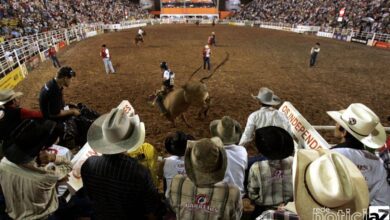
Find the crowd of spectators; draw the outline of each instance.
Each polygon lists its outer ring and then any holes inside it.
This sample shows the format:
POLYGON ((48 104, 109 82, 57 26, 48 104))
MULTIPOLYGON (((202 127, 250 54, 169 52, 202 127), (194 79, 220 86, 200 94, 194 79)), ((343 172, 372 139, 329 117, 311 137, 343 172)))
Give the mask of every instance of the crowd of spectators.
POLYGON ((349 1, 343 0, 339 1, 333 0, 254 0, 244 7, 233 17, 240 20, 258 20, 266 22, 279 22, 292 24, 311 25, 326 27, 353 28, 363 31, 368 31, 384 33, 390 33, 390 2, 385 0, 353 0, 349 1), (338 21, 339 11, 345 7, 345 12, 343 17, 343 21, 338 21))
POLYGON ((0 36, 6 36, 6 39, 18 37, 25 35, 33 34, 49 30, 53 30, 61 28, 66 28, 78 23, 94 23, 98 22, 109 23, 113 23, 131 19, 140 19, 148 17, 147 11, 141 9, 139 5, 130 1, 120 0, 89 0, 85 1, 77 0, 55 0, 51 1, 43 0, 24 0, 20 1, 4 0, 0 0, 0 21, 1 25, 0 32, 0 36))
POLYGON ((83 111, 65 107, 62 90, 70 86, 75 73, 70 67, 62 67, 54 78, 44 85, 40 93, 40 112, 21 108, 19 99, 23 94, 12 90, 0 90, 0 138, 3 155, 0 164, 0 209, 0 219, 193 219, 197 220, 228 219, 310 219, 317 215, 322 219, 331 214, 336 216, 350 213, 354 220, 363 219, 369 205, 384 206, 390 203, 389 154, 385 130, 376 114, 363 104, 356 103, 343 110, 326 112, 336 123, 334 135, 341 142, 330 149, 305 149, 295 148, 292 128, 286 116, 276 108, 283 101, 267 87, 261 88, 257 96, 251 95, 259 104, 259 109, 250 114, 244 130, 239 122, 228 116, 214 120, 209 124, 210 138, 193 136, 180 131, 167 134, 164 144, 167 154, 158 153, 151 144, 145 142, 145 125, 129 102, 126 108, 113 108, 109 113, 99 116, 89 127, 84 146, 89 152, 78 168, 84 185, 70 197, 63 184, 69 180, 67 174, 76 169, 70 161, 72 157, 67 145, 51 147, 62 139, 64 130, 62 122, 70 120, 69 116, 79 116, 83 111), (258 152, 250 156, 246 150, 253 143, 258 152), (370 152, 381 150, 381 158, 370 152), (251 211, 244 212, 244 207, 252 207, 251 211), (157 187, 162 179, 164 188, 157 187), (315 212, 319 207, 324 210, 315 212))

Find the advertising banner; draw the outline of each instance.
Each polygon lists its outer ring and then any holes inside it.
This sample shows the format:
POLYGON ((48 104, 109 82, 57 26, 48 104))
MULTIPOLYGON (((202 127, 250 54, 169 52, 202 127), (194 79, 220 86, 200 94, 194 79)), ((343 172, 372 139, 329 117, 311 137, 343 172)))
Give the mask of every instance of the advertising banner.
POLYGON ((12 89, 25 78, 22 72, 20 67, 18 67, 12 71, 0 80, 0 89, 12 89))
POLYGON ((357 38, 352 37, 351 40, 351 42, 363 44, 367 45, 367 41, 368 43, 367 39, 363 39, 357 38))
POLYGON ((290 102, 284 102, 278 110, 282 112, 286 115, 291 126, 291 129, 294 135, 299 141, 299 145, 307 149, 319 149, 321 148, 326 149, 330 148, 329 144, 322 137, 311 125, 295 108, 290 102))

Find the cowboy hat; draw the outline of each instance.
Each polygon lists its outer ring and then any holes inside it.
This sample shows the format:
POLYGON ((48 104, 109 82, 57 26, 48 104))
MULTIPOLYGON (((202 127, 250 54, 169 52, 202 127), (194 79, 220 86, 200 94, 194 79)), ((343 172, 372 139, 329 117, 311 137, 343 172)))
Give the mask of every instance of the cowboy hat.
POLYGON ((23 93, 19 92, 15 92, 14 90, 10 89, 3 89, 5 90, 0 90, 0 105, 3 105, 14 99, 19 97, 23 95, 23 93))
POLYGON ((5 157, 10 161, 16 164, 24 164, 34 160, 34 158, 38 156, 39 152, 45 148, 53 145, 59 136, 59 132, 56 128, 56 122, 48 120, 41 121, 33 120, 24 120, 12 131, 9 137, 5 141, 3 145, 3 149, 5 157))
POLYGON ((353 219, 363 219, 364 210, 368 208, 369 204, 369 193, 367 184, 362 174, 352 161, 341 154, 327 150, 316 151, 318 150, 301 149, 297 151, 293 165, 293 175, 294 197, 296 210, 301 219, 306 220, 313 219, 313 215, 320 215, 320 219, 331 214, 338 217, 333 219, 351 219, 350 215, 343 216, 337 215, 338 212, 349 213, 360 213, 361 215, 353 219))
POLYGON ((205 48, 208 49, 209 49, 209 45, 205 45, 205 48))
POLYGON ((281 100, 278 96, 274 95, 274 92, 268 88, 266 87, 261 87, 257 96, 254 96, 252 93, 252 97, 258 100, 262 103, 268 105, 276 105, 280 104, 281 100))
POLYGON ((201 187, 206 187, 214 184, 223 180, 224 178, 227 166, 227 159, 226 152, 222 143, 221 139, 217 137, 214 137, 210 139, 206 138, 195 141, 188 141, 184 160, 185 168, 187 175, 196 186, 201 187))
POLYGON ((178 131, 173 134, 170 135, 165 139, 164 144, 167 151, 169 153, 172 155, 181 156, 183 156, 185 152, 188 140, 193 140, 194 138, 190 135, 185 134, 184 132, 178 131))
POLYGON ((131 117, 126 116, 125 112, 121 109, 115 108, 111 110, 111 112, 103 115, 98 118, 90 127, 87 134, 87 140, 92 149, 99 153, 106 154, 116 154, 124 152, 130 152, 134 151, 143 144, 145 137, 145 129, 144 125, 140 120, 138 114, 131 117))
POLYGON ((294 144, 293 139, 289 133, 284 129, 279 127, 273 126, 269 126, 260 128, 255 131, 255 140, 256 146, 259 152, 264 156, 270 160, 281 160, 293 155, 294 151, 294 144))
POLYGON ((212 135, 212 136, 216 136, 220 138, 225 145, 234 144, 238 143, 240 139, 242 133, 242 129, 240 124, 235 120, 234 120, 228 116, 224 116, 221 120, 215 120, 210 123, 210 131, 212 135))
POLYGON ((339 111, 328 111, 327 114, 335 120, 341 126, 349 133, 361 142, 368 147, 375 149, 379 148, 383 146, 386 140, 386 134, 384 128, 380 122, 379 117, 370 109, 366 106, 360 103, 352 103, 347 109, 339 111))

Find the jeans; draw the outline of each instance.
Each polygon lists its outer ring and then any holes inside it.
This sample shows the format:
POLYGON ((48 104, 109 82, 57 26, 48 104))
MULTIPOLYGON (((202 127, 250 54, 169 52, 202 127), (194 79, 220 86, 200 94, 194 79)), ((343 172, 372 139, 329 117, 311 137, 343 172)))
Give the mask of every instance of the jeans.
POLYGON ((203 64, 204 69, 206 69, 206 65, 207 65, 207 69, 210 70, 210 57, 204 57, 204 66, 203 64))
POLYGON ((316 62, 317 54, 318 53, 314 53, 311 55, 310 62, 310 67, 314 66, 316 62))
POLYGON ((115 73, 115 71, 112 64, 111 60, 108 58, 103 58, 103 60, 105 68, 106 73, 109 74, 111 71, 111 73, 115 73))
POLYGON ((52 56, 50 57, 52 61, 55 68, 60 68, 61 66, 56 56, 52 56))

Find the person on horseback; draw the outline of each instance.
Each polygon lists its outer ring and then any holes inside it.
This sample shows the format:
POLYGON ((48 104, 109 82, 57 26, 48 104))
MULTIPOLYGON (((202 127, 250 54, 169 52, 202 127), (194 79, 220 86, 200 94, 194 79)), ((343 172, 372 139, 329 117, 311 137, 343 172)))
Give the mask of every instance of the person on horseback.
POLYGON ((135 43, 137 46, 139 42, 143 42, 142 43, 144 42, 143 37, 145 34, 146 36, 146 33, 142 28, 141 26, 138 30, 137 34, 135 38, 135 43))
POLYGON ((168 113, 166 109, 163 104, 163 101, 167 94, 174 90, 174 81, 175 75, 168 67, 168 66, 167 62, 164 61, 160 63, 160 67, 162 71, 163 75, 162 85, 162 89, 156 92, 156 97, 154 103, 157 103, 157 105, 162 115, 166 115, 168 113))

